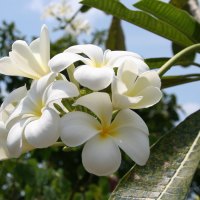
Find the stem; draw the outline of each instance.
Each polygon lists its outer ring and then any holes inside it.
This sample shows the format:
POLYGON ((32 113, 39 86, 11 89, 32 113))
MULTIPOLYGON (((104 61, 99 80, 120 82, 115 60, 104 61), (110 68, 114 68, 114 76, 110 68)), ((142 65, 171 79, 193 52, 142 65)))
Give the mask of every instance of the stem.
POLYGON ((175 55, 169 60, 159 69, 158 73, 160 76, 164 76, 162 75, 169 70, 179 59, 187 54, 188 54, 197 50, 200 50, 200 44, 196 44, 192 45, 188 47, 187 47, 175 55))

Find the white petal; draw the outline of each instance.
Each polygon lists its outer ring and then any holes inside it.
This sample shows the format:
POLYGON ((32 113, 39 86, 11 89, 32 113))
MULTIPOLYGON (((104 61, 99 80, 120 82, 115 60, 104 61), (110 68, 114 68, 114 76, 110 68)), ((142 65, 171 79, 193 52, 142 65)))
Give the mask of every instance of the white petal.
POLYGON ((110 175, 116 171, 119 167, 121 163, 121 153, 118 147, 113 141, 113 140, 109 138, 103 139, 99 136, 97 135, 88 141, 85 145, 82 152, 82 159, 83 165, 87 171, 93 174, 100 176, 105 176, 110 175))
POLYGON ((20 76, 29 77, 27 74, 27 73, 24 72, 19 69, 19 67, 14 64, 9 57, 4 57, 0 59, 0 73, 6 75, 16 76, 20 76))
POLYGON ((84 57, 83 57, 79 55, 73 54, 75 53, 66 52, 64 53, 62 53, 58 54, 51 59, 48 64, 49 66, 53 72, 58 72, 62 71, 66 68, 69 67, 69 66, 77 61, 83 61, 85 60, 84 57))
POLYGON ((75 84, 72 83, 66 80, 59 80, 54 82, 53 82, 47 89, 44 94, 44 101, 46 105, 47 105, 53 101, 55 101, 59 99, 66 98, 75 97, 79 95, 79 92, 75 84))
POLYGON ((40 55, 42 60, 43 66, 47 68, 46 71, 49 72, 48 63, 50 59, 50 40, 47 26, 45 25, 43 25, 41 29, 40 40, 40 55))
POLYGON ((37 113, 41 111, 39 110, 38 112, 37 108, 30 99, 29 97, 24 97, 26 98, 22 99, 18 106, 16 108, 9 117, 6 123, 6 126, 9 130, 9 126, 10 128, 16 121, 17 119, 17 122, 19 117, 20 119, 23 115, 27 115, 28 114, 30 116, 34 116, 39 114, 37 113))
POLYGON ((87 44, 83 45, 76 45, 71 47, 64 51, 67 52, 78 53, 82 53, 89 57, 95 65, 95 63, 98 64, 99 64, 103 62, 103 52, 101 48, 95 45, 90 44, 87 44))
POLYGON ((128 88, 134 84, 136 80, 139 73, 139 69, 135 66, 134 67, 134 63, 130 60, 126 60, 123 64, 122 67, 119 68, 117 72, 117 76, 126 86, 128 88))
POLYGON ((81 105, 87 108, 93 112, 93 113, 97 115, 101 121, 103 125, 109 125, 111 121, 112 115, 112 104, 109 95, 106 93, 99 92, 95 92, 81 97, 76 101, 74 105, 81 105))
POLYGON ((26 86, 21 86, 23 87, 20 87, 12 91, 4 100, 1 106, 0 111, 0 112, 4 109, 10 104, 19 102, 22 98, 24 98, 27 93, 27 91, 26 86))
MULTIPOLYGON (((25 61, 27 65, 26 67, 28 71, 28 67, 30 72, 34 72, 40 75, 44 75, 44 72, 40 66, 40 65, 36 59, 35 58, 30 48, 25 41, 17 40, 19 41, 14 42, 12 46, 12 51, 16 53, 17 53, 17 55, 21 57, 22 59, 23 57, 24 63, 25 61)), ((25 68, 24 70, 26 70, 25 68)))
POLYGON ((95 135, 99 132, 100 126, 99 122, 92 116, 86 113, 81 112, 77 111, 78 112, 72 112, 65 115, 61 118, 61 139, 67 146, 71 146, 73 147, 78 146, 82 144, 95 135))
POLYGON ((23 135, 24 129, 27 124, 35 118, 27 118, 29 119, 24 119, 20 121, 17 122, 10 130, 8 134, 7 141, 7 145, 9 153, 11 156, 12 157, 19 157, 21 153, 33 148, 26 144, 25 146, 23 143, 23 135))
POLYGON ((123 93, 127 92, 127 88, 125 84, 123 84, 125 83, 121 81, 118 77, 114 77, 113 80, 111 87, 112 89, 112 94, 115 93, 119 94, 123 94, 123 93))
POLYGON ((82 85, 92 90, 96 91, 104 89, 110 85, 113 79, 114 75, 114 73, 113 69, 106 67, 98 68, 92 67, 85 65, 83 65, 75 69, 74 75, 75 79, 82 85))
POLYGON ((137 129, 141 131, 147 135, 149 134, 148 128, 144 121, 143 120, 138 114, 133 111, 129 109, 124 109, 119 112, 113 121, 111 125, 112 129, 118 129, 124 127, 131 127, 135 129, 137 129))
POLYGON ((111 87, 112 89, 112 103, 114 108, 117 109, 121 109, 128 108, 134 104, 139 102, 143 97, 142 96, 130 97, 123 94, 127 92, 127 88, 126 86, 118 77, 114 77, 111 87))
POLYGON ((138 103, 142 100, 143 96, 130 97, 122 94, 112 93, 112 100, 113 108, 118 110, 121 109, 130 108, 134 105, 138 103))
POLYGON ((136 109, 143 108, 147 108, 154 105, 159 102, 162 97, 162 93, 161 90, 156 87, 155 87, 149 86, 151 87, 148 87, 143 90, 136 95, 140 96, 144 96, 143 97, 139 102, 132 105, 131 108, 136 109))
POLYGON ((137 81, 138 81, 138 84, 142 84, 140 82, 144 81, 146 79, 148 81, 150 85, 156 87, 160 88, 161 86, 161 80, 157 72, 155 71, 147 71, 143 73, 139 76, 139 77, 137 81))
POLYGON ((45 109, 42 114, 42 116, 38 119, 31 122, 26 126, 24 133, 26 139, 29 144, 36 148, 44 148, 52 145, 56 142, 59 137, 60 133, 59 126, 59 120, 60 120, 59 116, 54 110, 50 109, 45 109))
POLYGON ((37 105, 37 104, 41 104, 42 103, 42 99, 44 92, 49 85, 55 80, 56 74, 57 73, 49 73, 38 80, 33 82, 32 86, 31 84, 31 89, 29 90, 28 95, 33 102, 33 103, 37 105))
POLYGON ((8 132, 5 127, 5 126, 1 121, 0 124, 0 160, 8 159, 10 157, 7 146, 7 142, 6 139, 7 141, 7 136, 8 132))
POLYGON ((115 141, 124 152, 134 161, 139 165, 145 165, 149 157, 150 153, 149 140, 148 135, 136 128, 136 129, 130 126, 131 127, 124 127, 117 129, 117 133, 119 133, 112 138, 115 140, 115 141))
POLYGON ((116 59, 121 58, 125 56, 125 57, 129 56, 135 58, 143 60, 143 58, 138 54, 132 52, 126 51, 116 51, 106 50, 104 54, 105 58, 105 60, 109 61, 111 64, 111 62, 115 62, 116 59))

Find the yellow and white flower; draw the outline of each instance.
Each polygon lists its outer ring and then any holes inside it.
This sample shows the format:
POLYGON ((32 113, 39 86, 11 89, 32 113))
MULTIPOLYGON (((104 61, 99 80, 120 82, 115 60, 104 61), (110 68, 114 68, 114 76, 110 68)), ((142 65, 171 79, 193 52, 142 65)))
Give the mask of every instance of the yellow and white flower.
POLYGON ((144 71, 148 70, 148 66, 144 62, 141 56, 135 53, 124 51, 113 51, 107 50, 104 52, 100 47, 90 44, 84 45, 76 45, 69 48, 63 53, 57 55, 50 60, 49 65, 54 72, 59 72, 70 66, 73 63, 77 61, 82 61, 84 64, 77 67, 74 73, 74 77, 81 85, 86 87, 92 90, 97 91, 101 90, 109 86, 113 80, 114 74, 114 68, 117 68, 121 66, 125 60, 130 59, 133 61, 136 66, 140 65, 140 71, 144 71), (78 55, 83 54, 85 55, 78 55))
POLYGON ((113 113, 112 103, 108 94, 106 93, 95 92, 81 97, 76 101, 75 105, 81 105, 91 110, 97 117, 95 117, 87 113, 77 111, 68 113, 61 118, 61 139, 67 146, 74 147, 81 145, 85 143, 82 153, 82 161, 85 168, 88 172, 101 176, 109 175, 115 172, 119 167, 121 163, 121 155, 119 147, 133 160, 140 165, 144 165, 147 161, 150 153, 148 133, 149 134, 148 129, 144 121, 134 112, 129 109, 120 110, 112 122, 112 111, 113 113))
POLYGON ((51 73, 34 82, 31 88, 10 116, 7 122, 6 126, 9 130, 7 140, 7 145, 9 153, 13 157, 18 157, 22 153, 35 148, 44 148, 52 145, 56 142, 60 135, 59 128, 59 122, 60 118, 58 114, 50 105, 53 102, 63 98, 69 98, 74 97, 79 95, 79 92, 76 86, 72 83, 66 80, 55 80, 56 75, 55 73, 51 73))
POLYGON ((20 100, 26 96, 27 92, 26 86, 22 86, 24 87, 21 87, 12 91, 4 100, 4 101, 1 106, 0 111, 0 160, 2 160, 7 159, 11 157, 8 150, 7 146, 7 142, 8 129, 6 128, 6 124, 9 117, 12 113, 18 104, 19 104, 20 100))
POLYGON ((47 25, 43 25, 41 29, 40 37, 36 39, 29 45, 24 41, 20 40, 15 41, 12 46, 12 50, 13 51, 9 52, 9 57, 4 57, 0 59, 0 73, 3 74, 13 76, 19 76, 26 77, 32 79, 38 79, 47 74, 50 73, 50 69, 48 65, 48 63, 50 59, 50 42, 47 25))
POLYGON ((132 109, 147 108, 159 102, 162 97, 162 93, 160 89, 161 85, 161 81, 159 76, 158 76, 157 72, 148 70, 149 71, 141 72, 140 69, 130 60, 126 60, 118 71, 116 77, 114 77, 112 84, 112 99, 113 105, 115 109, 119 109, 132 108, 132 109))

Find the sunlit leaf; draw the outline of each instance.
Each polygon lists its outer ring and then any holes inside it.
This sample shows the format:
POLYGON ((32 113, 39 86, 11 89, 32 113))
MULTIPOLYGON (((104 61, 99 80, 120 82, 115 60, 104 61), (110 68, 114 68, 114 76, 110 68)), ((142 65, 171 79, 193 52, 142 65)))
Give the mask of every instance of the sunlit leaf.
POLYGON ((200 161, 200 122, 200 110, 189 117, 173 130, 169 133, 164 135, 162 139, 153 147, 151 153, 150 158, 146 166, 142 167, 136 166, 131 169, 124 177, 121 182, 111 196, 110 199, 141 199, 174 200, 184 200, 190 187, 191 181, 200 161))
POLYGON ((173 41, 183 46, 188 46, 194 44, 194 40, 192 38, 191 40, 191 36, 192 35, 188 36, 183 32, 177 28, 163 21, 158 19, 147 13, 142 11, 134 11, 127 8, 121 3, 119 1, 115 0, 100 0, 102 1, 96 0, 82 0, 81 3, 101 10, 113 15, 114 16, 118 18, 129 22, 154 33, 161 36, 173 41))

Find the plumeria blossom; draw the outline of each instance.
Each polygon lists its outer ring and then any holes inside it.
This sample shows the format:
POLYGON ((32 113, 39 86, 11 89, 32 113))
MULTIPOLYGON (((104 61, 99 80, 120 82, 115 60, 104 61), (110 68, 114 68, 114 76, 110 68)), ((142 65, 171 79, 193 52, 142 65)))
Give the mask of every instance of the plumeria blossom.
POLYGON ((81 97, 76 101, 75 105, 81 105, 91 110, 99 119, 87 113, 77 111, 68 113, 61 118, 61 139, 67 146, 74 147, 81 145, 85 143, 82 153, 82 161, 85 168, 88 172, 101 176, 109 175, 115 172, 119 168, 121 161, 121 153, 119 147, 133 160, 140 165, 144 165, 147 161, 150 152, 149 145, 149 140, 148 136, 149 132, 147 127, 143 120, 134 112, 129 109, 120 110, 112 122, 112 111, 113 113, 112 103, 108 94, 106 93, 95 92, 81 97))
POLYGON ((124 51, 113 51, 107 50, 104 52, 100 47, 90 44, 84 45, 76 45, 69 48, 63 53, 57 55, 50 60, 49 65, 54 72, 59 72, 70 66, 73 63, 77 61, 81 61, 84 63, 76 68, 74 73, 74 77, 81 85, 86 87, 92 90, 97 91, 101 90, 109 86, 113 80, 114 74, 114 68, 117 68, 121 66, 125 60, 130 59, 132 60, 135 66, 139 66, 140 70, 144 71, 148 70, 148 66, 144 62, 141 56, 135 53, 124 51), (78 55, 83 54, 85 55, 78 55))
POLYGON ((12 46, 12 50, 13 51, 9 52, 9 57, 4 57, 0 59, 0 73, 7 75, 27 77, 33 79, 38 79, 43 76, 49 73, 50 72, 50 68, 48 67, 48 63, 50 59, 50 41, 47 26, 43 25, 41 29, 40 37, 36 39, 29 45, 24 41, 20 40, 15 41, 12 46))
POLYGON ((115 108, 118 109, 130 108, 134 109, 145 108, 149 107, 159 102, 162 96, 162 93, 160 89, 161 85, 161 81, 157 73, 157 72, 149 70, 141 73, 141 72, 137 67, 133 67, 133 64, 131 60, 128 60, 124 62, 122 67, 118 70, 117 75, 114 79, 112 83, 112 101, 115 108))
POLYGON ((18 157, 22 153, 30 150, 36 148, 44 148, 52 145, 56 142, 59 137, 59 122, 60 118, 58 114, 50 105, 53 102, 63 98, 68 98, 78 96, 79 92, 76 86, 72 83, 66 80, 55 80, 56 75, 55 73, 51 73, 36 81, 35 81, 25 97, 21 101, 17 107, 10 116, 6 125, 9 130, 7 140, 7 146, 10 153, 12 157, 18 157))
POLYGON ((11 115, 15 108, 17 106, 21 99, 25 97, 27 93, 26 87, 24 86, 23 86, 11 92, 5 99, 1 106, 0 111, 0 160, 2 160, 10 158, 10 155, 8 150, 6 141, 7 139, 8 131, 6 127, 6 123, 10 115, 11 115))

